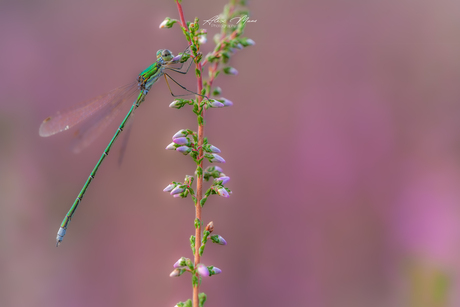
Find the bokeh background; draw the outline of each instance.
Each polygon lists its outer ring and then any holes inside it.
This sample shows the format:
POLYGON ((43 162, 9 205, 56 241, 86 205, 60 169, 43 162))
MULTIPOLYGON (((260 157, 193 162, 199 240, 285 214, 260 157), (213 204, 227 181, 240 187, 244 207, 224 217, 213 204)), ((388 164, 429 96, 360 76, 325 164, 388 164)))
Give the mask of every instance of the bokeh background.
MULTIPOLYGON (((223 274, 204 280, 202 290, 208 294, 207 306, 422 307, 460 306, 459 284, 460 266, 460 4, 456 1, 347 1, 250 1, 251 19, 258 21, 248 25, 245 33, 257 43, 233 56, 231 64, 239 70, 239 76, 219 76, 217 83, 234 107, 208 111, 206 133, 212 143, 221 148, 233 195, 228 199, 213 197, 204 208, 203 222, 215 221, 216 233, 223 235, 229 243, 226 247, 208 245, 202 262, 222 268, 223 274)), ((164 47, 180 53, 187 45, 178 27, 159 31, 158 26, 166 16, 178 18, 173 0, 0 1, 0 11, 0 306, 171 306, 192 296, 189 277, 169 278, 173 263, 181 256, 191 257, 188 239, 193 232, 193 207, 190 199, 175 199, 161 191, 169 182, 193 173, 193 162, 179 154, 164 149, 177 129, 197 127, 190 111, 167 108, 172 99, 164 82, 157 83, 137 113, 123 163, 118 166, 119 141, 89 188, 60 248, 54 248, 56 230, 122 118, 118 119, 92 146, 76 156, 70 152, 71 131, 47 139, 37 136, 41 121, 56 111, 105 92, 134 80, 139 72, 154 61, 156 50, 164 47)), ((208 19, 221 11, 225 1, 183 1, 186 18, 208 19)), ((193 74, 179 78, 185 85, 194 87, 193 74)), ((209 38, 219 29, 208 27, 209 38)), ((211 38, 203 51, 212 49, 211 38)))

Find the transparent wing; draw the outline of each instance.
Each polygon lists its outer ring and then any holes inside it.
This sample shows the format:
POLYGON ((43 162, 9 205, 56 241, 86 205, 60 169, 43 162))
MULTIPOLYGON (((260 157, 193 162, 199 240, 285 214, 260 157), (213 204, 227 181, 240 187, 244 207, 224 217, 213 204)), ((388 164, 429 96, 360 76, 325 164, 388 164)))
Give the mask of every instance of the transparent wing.
MULTIPOLYGON (((111 120, 115 116, 110 116, 110 113, 123 103, 137 91, 137 81, 115 89, 92 99, 82 102, 71 107, 58 112, 54 115, 49 117, 42 122, 39 131, 39 136, 46 137, 67 130, 76 125, 86 120, 95 116, 95 118, 91 121, 92 125, 98 125, 98 120, 111 120)), ((107 124, 109 123, 105 123, 104 128, 107 124)))
POLYGON ((102 133, 118 114, 123 111, 123 107, 134 102, 129 99, 138 91, 137 89, 137 84, 136 82, 132 89, 113 101, 113 102, 106 105, 102 108, 87 121, 80 125, 74 134, 74 137, 71 143, 71 149, 74 153, 78 153, 91 144, 94 140, 98 138, 102 133))

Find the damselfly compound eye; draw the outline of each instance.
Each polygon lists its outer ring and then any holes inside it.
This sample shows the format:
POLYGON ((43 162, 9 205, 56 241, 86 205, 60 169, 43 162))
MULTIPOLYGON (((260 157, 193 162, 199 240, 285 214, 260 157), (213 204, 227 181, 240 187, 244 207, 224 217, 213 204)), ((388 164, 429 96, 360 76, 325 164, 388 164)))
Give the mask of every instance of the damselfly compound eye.
POLYGON ((173 57, 172 52, 166 49, 162 51, 162 55, 161 56, 164 61, 170 61, 173 57))

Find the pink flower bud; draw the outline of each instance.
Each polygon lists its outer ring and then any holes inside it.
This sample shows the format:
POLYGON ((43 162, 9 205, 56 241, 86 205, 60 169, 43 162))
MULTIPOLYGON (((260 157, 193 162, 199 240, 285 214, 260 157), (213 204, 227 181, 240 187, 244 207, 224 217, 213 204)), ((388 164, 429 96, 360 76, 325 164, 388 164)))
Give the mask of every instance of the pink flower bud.
POLYGON ((209 271, 210 275, 214 275, 219 274, 222 272, 219 268, 215 267, 214 267, 210 270, 209 271))
POLYGON ((198 264, 197 270, 198 274, 204 277, 210 276, 209 270, 208 269, 205 265, 201 264, 198 264))
POLYGON ((177 277, 183 274, 186 270, 184 269, 179 269, 178 268, 174 269, 170 274, 170 277, 177 277))
POLYGON ((220 108, 225 106, 224 104, 216 100, 212 100, 214 101, 210 102, 210 107, 216 108, 220 108))
POLYGON ((219 235, 215 235, 211 236, 211 239, 213 243, 216 243, 222 245, 227 245, 227 243, 225 239, 219 235))
POLYGON ((185 189, 179 186, 175 187, 170 193, 172 195, 180 194, 181 193, 185 191, 185 189))
POLYGON ((200 35, 198 39, 199 43, 201 44, 205 44, 207 41, 206 35, 200 35))
POLYGON ((224 73, 231 75, 238 75, 238 71, 235 68, 231 67, 226 67, 223 69, 224 73))
POLYGON ((178 151, 186 155, 187 154, 190 152, 191 152, 191 148, 187 146, 179 146, 181 147, 177 147, 176 150, 177 151, 178 151))
POLYGON ((230 179, 230 177, 226 176, 221 176, 223 177, 216 178, 215 181, 217 182, 221 182, 222 185, 226 184, 230 179))
POLYGON ((186 259, 185 257, 181 257, 173 266, 175 268, 181 268, 186 267, 186 259))
POLYGON ((222 188, 217 191, 220 196, 227 198, 230 196, 226 190, 224 189, 226 188, 222 188))
POLYGON ((220 156, 216 154, 210 154, 214 157, 211 160, 212 162, 225 163, 225 160, 220 156))
POLYGON ((222 97, 218 100, 223 100, 222 102, 225 107, 230 106, 234 105, 233 104, 233 102, 225 98, 222 97))
POLYGON ((190 144, 190 140, 188 138, 184 137, 173 138, 173 143, 180 145, 188 145, 190 144))
POLYGON ((172 139, 178 138, 180 137, 184 137, 188 135, 187 131, 184 129, 182 129, 180 130, 173 135, 172 139))
POLYGON ((159 27, 160 29, 165 28, 170 28, 178 21, 173 19, 172 19, 168 17, 166 17, 164 21, 161 23, 159 27))
POLYGON ((174 145, 177 145, 173 142, 171 143, 164 149, 169 150, 176 150, 176 146, 174 145))
POLYGON ((221 150, 213 145, 210 145, 209 148, 211 152, 216 153, 220 153, 221 151, 221 150))
POLYGON ((165 19, 160 25, 159 27, 160 29, 165 28, 167 24, 169 21, 168 19, 165 19))
POLYGON ((255 45, 255 42, 251 39, 247 39, 246 42, 247 45, 250 46, 255 45))
POLYGON ((180 109, 178 108, 182 107, 182 103, 179 100, 175 100, 168 106, 171 108, 175 108, 180 109))
POLYGON ((175 187, 176 185, 172 183, 170 184, 162 191, 167 192, 168 192, 172 191, 175 187))
POLYGON ((224 172, 223 171, 223 169, 222 168, 218 166, 214 166, 214 170, 220 173, 224 172))

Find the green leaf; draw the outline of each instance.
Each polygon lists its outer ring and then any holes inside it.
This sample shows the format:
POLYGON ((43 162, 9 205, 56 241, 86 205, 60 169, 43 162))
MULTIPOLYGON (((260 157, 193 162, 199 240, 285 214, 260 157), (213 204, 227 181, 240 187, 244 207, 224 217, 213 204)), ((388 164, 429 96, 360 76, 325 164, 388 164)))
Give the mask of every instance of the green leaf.
POLYGON ((194 103, 193 106, 193 112, 197 115, 199 115, 199 107, 197 103, 194 103))
MULTIPOLYGON (((215 61, 216 59, 216 57, 210 54, 209 53, 206 57, 209 63, 211 63, 215 61)), ((210 72, 209 72, 210 74, 212 73, 210 72)))
POLYGON ((188 154, 194 159, 195 162, 198 155, 198 152, 194 151, 192 151, 188 154))
POLYGON ((190 55, 188 54, 182 54, 182 56, 180 60, 180 63, 183 63, 187 61, 190 57, 190 55))
POLYGON ((229 53, 227 52, 222 52, 222 55, 223 63, 227 63, 230 57, 229 53))
POLYGON ((238 74, 238 71, 234 68, 230 66, 228 66, 223 69, 223 70, 225 74, 234 75, 238 74))
POLYGON ((186 259, 186 264, 189 269, 192 270, 194 269, 194 265, 191 259, 187 258, 186 259))
POLYGON ((205 195, 206 197, 212 194, 213 188, 212 187, 208 189, 205 193, 205 195))
POLYGON ((193 43, 191 46, 192 53, 195 55, 197 54, 197 48, 193 43))
POLYGON ((199 53, 196 58, 195 62, 198 63, 201 61, 202 57, 202 53, 199 53))
POLYGON ((195 253, 195 240, 196 240, 194 235, 193 234, 190 238, 191 248, 194 255, 195 253))
POLYGON ((204 246, 207 242, 208 238, 210 234, 211 233, 207 230, 206 229, 203 233, 202 243, 204 246))
POLYGON ((195 275, 193 275, 192 278, 192 285, 195 286, 193 287, 198 286, 199 280, 197 276, 195 275))
POLYGON ((203 307, 205 302, 206 302, 207 298, 206 294, 204 293, 199 293, 199 306, 202 307, 203 307))
POLYGON ((187 31, 184 27, 181 26, 181 28, 183 32, 183 34, 187 37, 188 36, 187 31))
POLYGON ((221 89, 221 88, 217 86, 217 87, 214 88, 212 94, 212 95, 217 96, 217 95, 221 95, 222 90, 221 89))

